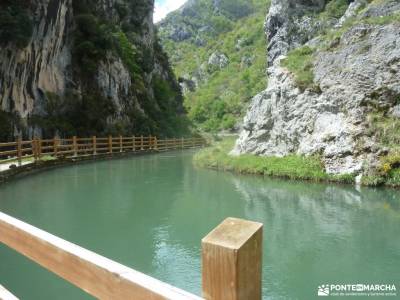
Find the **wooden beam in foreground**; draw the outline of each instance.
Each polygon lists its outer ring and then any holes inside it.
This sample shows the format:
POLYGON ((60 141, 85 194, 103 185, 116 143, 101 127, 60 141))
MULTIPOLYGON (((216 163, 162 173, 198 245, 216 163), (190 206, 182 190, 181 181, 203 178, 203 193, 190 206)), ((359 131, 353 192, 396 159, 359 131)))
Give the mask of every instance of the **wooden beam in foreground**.
POLYGON ((8 291, 2 286, 0 284, 0 300, 18 300, 18 298, 16 297, 8 291))
POLYGON ((139 300, 157 300, 162 299, 185 300, 201 300, 201 298, 181 290, 108 259, 97 254, 48 233, 0 212, 0 241, 9 247, 24 255, 45 268, 75 285, 98 299, 127 300, 132 299, 139 300))
POLYGON ((233 218, 228 218, 202 240, 202 269, 203 295, 206 300, 261 300, 262 292, 262 224, 233 218))

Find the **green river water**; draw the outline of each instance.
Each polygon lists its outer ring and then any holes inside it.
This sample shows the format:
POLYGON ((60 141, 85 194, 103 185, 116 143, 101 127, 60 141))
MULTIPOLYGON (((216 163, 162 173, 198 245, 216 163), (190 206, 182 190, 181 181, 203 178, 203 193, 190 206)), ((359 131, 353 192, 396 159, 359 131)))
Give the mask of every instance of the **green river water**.
MULTIPOLYGON (((40 228, 168 283, 197 294, 201 294, 200 255, 200 240, 225 218, 231 216, 264 222, 263 299, 316 299, 318 286, 324 284, 396 284, 399 296, 400 284, 400 191, 385 189, 357 189, 353 187, 295 182, 231 174, 195 168, 191 163, 193 152, 187 151, 127 158, 70 166, 48 171, 11 182, 0 186, 0 210, 40 228)), ((22 299, 46 300, 51 299, 92 299, 79 290, 4 246, 0 246, 0 283, 22 299)))

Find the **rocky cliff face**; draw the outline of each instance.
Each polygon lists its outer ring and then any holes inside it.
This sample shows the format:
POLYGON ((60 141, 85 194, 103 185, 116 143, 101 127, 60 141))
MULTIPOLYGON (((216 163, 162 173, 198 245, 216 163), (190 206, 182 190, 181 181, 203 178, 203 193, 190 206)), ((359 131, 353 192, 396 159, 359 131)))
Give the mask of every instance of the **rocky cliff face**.
POLYGON ((152 20, 154 0, 121 1, 109 0, 96 1, 88 0, 33 0, 31 1, 5 1, 0 4, 0 36, 5 37, 0 44, 0 121, 2 128, 12 128, 14 132, 1 134, 3 139, 20 133, 31 136, 35 134, 51 135, 124 133, 167 134, 175 129, 173 123, 180 118, 183 111, 180 89, 169 66, 167 58, 159 45, 152 20), (27 36, 23 43, 14 40, 11 36, 19 36, 21 31, 27 36), (30 20, 30 24, 22 23, 23 18, 30 20))
MULTIPOLYGON (((71 0, 63 1, 36 1, 32 4, 31 9, 34 14, 35 24, 32 35, 27 46, 19 49, 14 43, 8 43, 0 49, 0 92, 1 108, 5 111, 13 111, 18 112, 21 118, 25 119, 36 110, 40 110, 43 105, 44 98, 46 92, 61 94, 65 91, 68 83, 73 78, 67 68, 71 65, 71 54, 70 35, 73 22, 71 0)), ((5 6, 1 9, 7 9, 5 6)))
POLYGON ((269 42, 268 57, 269 84, 267 89, 255 97, 244 121, 244 128, 232 154, 252 153, 259 155, 269 155, 284 156, 289 154, 310 155, 320 155, 328 173, 335 174, 353 173, 357 174, 366 173, 377 166, 379 157, 391 150, 380 139, 380 135, 371 116, 378 115, 388 122, 395 121, 400 102, 400 24, 399 19, 400 5, 399 1, 369 1, 357 0, 351 3, 342 18, 324 20, 315 16, 323 14, 328 1, 311 1, 273 0, 266 22, 266 33, 269 42), (306 87, 300 87, 295 75, 288 66, 287 60, 291 59, 291 50, 300 48, 310 50, 311 63, 308 71, 312 76, 312 83, 306 87))

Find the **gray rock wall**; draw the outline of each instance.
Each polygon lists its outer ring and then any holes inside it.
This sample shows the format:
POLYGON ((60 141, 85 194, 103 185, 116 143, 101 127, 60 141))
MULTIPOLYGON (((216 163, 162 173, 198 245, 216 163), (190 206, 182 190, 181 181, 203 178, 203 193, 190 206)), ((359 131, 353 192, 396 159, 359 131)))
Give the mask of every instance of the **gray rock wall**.
POLYGON ((69 80, 72 79, 69 71, 69 67, 71 63, 71 52, 69 36, 72 22, 72 0, 47 0, 45 1, 38 1, 34 14, 37 21, 34 27, 32 38, 27 47, 23 49, 18 49, 10 45, 4 49, 0 49, 0 97, 1 109, 8 111, 15 111, 19 113, 22 118, 25 118, 35 110, 40 110, 46 91, 58 94, 63 93, 69 80))
MULTIPOLYGON (((320 49, 314 54, 314 84, 319 87, 320 92, 315 92, 310 89, 303 91, 297 87, 293 75, 280 64, 289 50, 304 44, 315 36, 308 28, 302 35, 302 25, 308 17, 292 13, 290 7, 290 1, 273 1, 266 25, 266 30, 270 43, 268 56, 269 64, 269 84, 267 89, 255 97, 244 120, 244 128, 231 154, 236 155, 248 153, 268 156, 272 155, 283 156, 290 154, 308 155, 321 154, 327 172, 333 174, 360 173, 376 165, 379 157, 385 150, 379 148, 375 142, 374 136, 368 133, 368 103, 372 97, 378 97, 379 105, 388 107, 395 106, 394 98, 400 94, 400 23, 381 25, 356 24, 344 33, 333 49, 326 50, 320 49), (295 30, 287 29, 297 23, 295 30), (290 32, 296 32, 295 36, 291 36, 290 32)), ((398 12, 398 8, 395 4, 388 12, 385 2, 380 12, 390 14, 398 12)), ((322 3, 316 2, 314 9, 320 9, 322 3)), ((318 38, 308 43, 318 43, 318 38)), ((377 7, 373 5, 372 10, 377 11, 377 7)))

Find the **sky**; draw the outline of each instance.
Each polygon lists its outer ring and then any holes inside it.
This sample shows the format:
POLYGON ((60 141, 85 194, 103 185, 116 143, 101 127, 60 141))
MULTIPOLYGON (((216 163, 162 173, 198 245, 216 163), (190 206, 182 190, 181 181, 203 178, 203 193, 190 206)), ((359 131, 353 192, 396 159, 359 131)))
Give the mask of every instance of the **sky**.
POLYGON ((187 0, 156 0, 155 3, 154 22, 158 22, 164 18, 168 13, 177 9, 181 7, 187 0))

